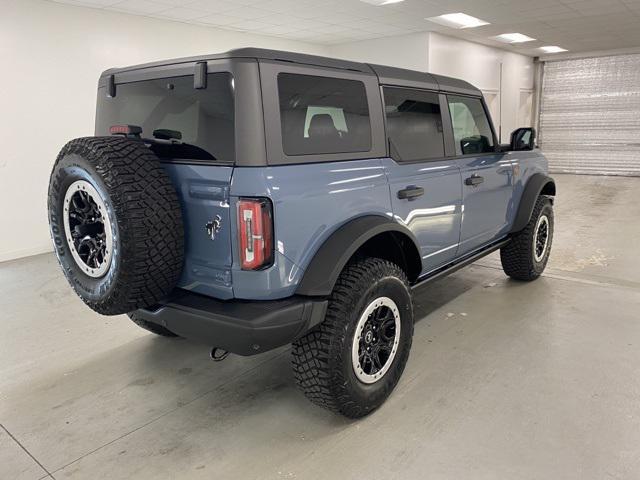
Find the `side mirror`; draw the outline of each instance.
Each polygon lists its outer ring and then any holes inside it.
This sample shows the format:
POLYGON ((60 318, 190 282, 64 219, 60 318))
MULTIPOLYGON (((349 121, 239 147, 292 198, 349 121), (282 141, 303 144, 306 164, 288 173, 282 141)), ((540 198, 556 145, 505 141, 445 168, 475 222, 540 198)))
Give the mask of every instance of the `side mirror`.
POLYGON ((533 150, 535 147, 535 138, 536 134, 535 129, 527 127, 525 128, 519 128, 513 131, 511 135, 510 146, 510 151, 522 151, 533 150))

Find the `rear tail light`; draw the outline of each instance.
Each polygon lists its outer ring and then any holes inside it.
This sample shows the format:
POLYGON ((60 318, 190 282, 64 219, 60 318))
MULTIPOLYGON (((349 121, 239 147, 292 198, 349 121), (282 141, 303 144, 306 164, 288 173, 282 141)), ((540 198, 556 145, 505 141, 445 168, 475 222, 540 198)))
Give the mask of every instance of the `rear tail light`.
POLYGON ((251 199, 243 198, 238 203, 238 228, 241 266, 243 270, 256 270, 270 265, 273 261, 273 223, 271 202, 267 199, 251 199))

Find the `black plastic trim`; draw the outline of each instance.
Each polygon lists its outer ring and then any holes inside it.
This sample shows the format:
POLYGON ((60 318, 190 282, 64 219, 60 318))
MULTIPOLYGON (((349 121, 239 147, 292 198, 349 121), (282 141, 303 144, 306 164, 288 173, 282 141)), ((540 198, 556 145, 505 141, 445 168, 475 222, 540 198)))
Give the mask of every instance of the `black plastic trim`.
POLYGON ((224 301, 178 289, 166 302, 153 308, 137 310, 136 314, 142 319, 162 326, 180 336, 196 342, 223 349, 233 353, 247 356, 265 352, 292 342, 323 321, 327 306, 327 299, 295 296, 280 300, 258 301, 250 301, 240 300, 224 301))
POLYGON ((530 219, 538 197, 546 186, 550 184, 550 195, 555 195, 556 189, 554 180, 550 177, 541 173, 536 173, 531 176, 524 189, 513 226, 510 233, 515 233, 520 231, 526 227, 530 219))
POLYGON ((207 62, 196 62, 194 70, 194 89, 207 89, 207 62))
POLYGON ((107 85, 107 96, 113 99, 116 95, 116 88, 115 77, 114 75, 110 75, 108 76, 107 85))
POLYGON ((417 240, 409 229, 383 216, 371 215, 357 218, 345 224, 328 237, 316 253, 313 259, 306 270, 296 292, 301 295, 316 296, 326 296, 330 295, 340 273, 353 254, 368 240, 379 234, 386 232, 395 232, 403 234, 411 239, 415 248, 419 252, 417 240))
POLYGON ((432 281, 434 281, 450 274, 482 258, 509 243, 510 239, 504 238, 499 240, 472 252, 458 259, 419 278, 417 282, 412 286, 412 290, 418 288, 432 281))

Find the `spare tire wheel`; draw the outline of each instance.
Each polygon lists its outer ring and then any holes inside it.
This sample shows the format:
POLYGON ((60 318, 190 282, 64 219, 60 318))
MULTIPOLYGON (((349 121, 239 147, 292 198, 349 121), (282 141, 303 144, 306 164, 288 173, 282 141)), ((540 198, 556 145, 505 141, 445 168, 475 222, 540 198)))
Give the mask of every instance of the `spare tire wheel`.
POLYGON ((58 156, 51 175, 48 196, 48 211, 51 235, 58 260, 68 281, 83 301, 96 312, 107 315, 116 315, 151 306, 171 292, 180 277, 184 258, 184 235, 181 210, 176 191, 158 159, 142 142, 120 137, 88 137, 73 140, 65 145, 58 156))

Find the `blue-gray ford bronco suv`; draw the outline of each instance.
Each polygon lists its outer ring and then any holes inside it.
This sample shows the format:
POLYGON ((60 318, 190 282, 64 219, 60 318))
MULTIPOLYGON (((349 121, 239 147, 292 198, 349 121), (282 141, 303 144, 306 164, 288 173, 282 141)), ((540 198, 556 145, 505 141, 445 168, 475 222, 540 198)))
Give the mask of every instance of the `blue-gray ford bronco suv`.
POLYGON ((292 343, 292 363, 298 385, 312 402, 350 417, 362 417, 380 406, 394 389, 408 360, 413 331, 412 290, 499 249, 505 274, 517 280, 532 281, 542 274, 550 253, 554 224, 552 205, 556 184, 547 174, 547 161, 535 145, 535 133, 530 127, 515 130, 508 145, 499 144, 481 92, 464 81, 426 73, 320 57, 259 49, 240 49, 221 54, 179 59, 105 71, 99 79, 95 136, 72 140, 60 151, 51 176, 48 203, 50 229, 58 259, 71 286, 90 308, 104 315, 127 314, 136 324, 159 335, 183 337, 215 347, 214 352, 252 355, 292 343))

